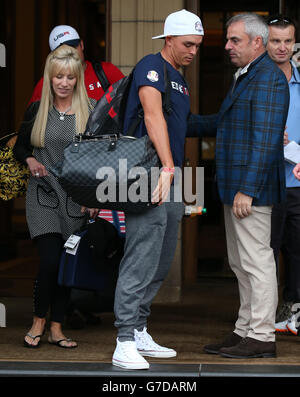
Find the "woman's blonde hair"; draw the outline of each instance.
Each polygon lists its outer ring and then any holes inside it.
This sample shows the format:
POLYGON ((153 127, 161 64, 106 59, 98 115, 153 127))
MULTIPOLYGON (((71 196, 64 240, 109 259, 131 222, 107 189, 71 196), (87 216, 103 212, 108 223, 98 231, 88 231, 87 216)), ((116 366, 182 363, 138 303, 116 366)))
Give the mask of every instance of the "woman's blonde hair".
POLYGON ((39 109, 36 116, 31 135, 31 142, 34 147, 44 147, 45 130, 46 128, 49 110, 53 107, 55 97, 52 85, 52 78, 62 71, 68 70, 68 72, 75 76, 77 80, 74 88, 72 100, 72 109, 75 114, 76 126, 76 134, 84 132, 86 124, 88 119, 91 106, 86 90, 84 82, 84 72, 81 60, 76 49, 67 45, 62 45, 48 55, 45 66, 44 73, 43 87, 42 92, 39 109))

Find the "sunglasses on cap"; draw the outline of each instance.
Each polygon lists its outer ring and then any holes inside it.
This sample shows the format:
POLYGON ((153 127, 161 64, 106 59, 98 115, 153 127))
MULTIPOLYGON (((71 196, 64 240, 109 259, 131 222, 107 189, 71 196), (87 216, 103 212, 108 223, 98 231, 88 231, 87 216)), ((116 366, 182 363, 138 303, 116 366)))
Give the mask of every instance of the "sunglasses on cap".
POLYGON ((286 17, 277 17, 279 18, 275 18, 269 21, 267 21, 267 24, 270 25, 276 23, 281 23, 290 25, 290 24, 294 25, 294 22, 290 19, 286 17))

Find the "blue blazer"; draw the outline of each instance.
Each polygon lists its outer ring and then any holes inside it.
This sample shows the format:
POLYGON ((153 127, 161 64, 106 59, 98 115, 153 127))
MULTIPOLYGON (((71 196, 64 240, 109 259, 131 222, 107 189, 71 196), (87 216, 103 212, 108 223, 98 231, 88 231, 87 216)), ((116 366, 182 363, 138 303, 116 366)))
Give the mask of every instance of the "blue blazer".
POLYGON ((191 115, 189 122, 187 136, 216 136, 216 173, 218 189, 221 200, 224 204, 232 205, 236 193, 241 192, 253 197, 253 205, 270 205, 281 202, 285 199, 285 178, 283 148, 283 137, 289 104, 289 89, 285 75, 269 57, 266 52, 252 62, 247 73, 239 77, 236 83, 229 91, 220 109, 218 114, 206 116, 196 115, 191 115))

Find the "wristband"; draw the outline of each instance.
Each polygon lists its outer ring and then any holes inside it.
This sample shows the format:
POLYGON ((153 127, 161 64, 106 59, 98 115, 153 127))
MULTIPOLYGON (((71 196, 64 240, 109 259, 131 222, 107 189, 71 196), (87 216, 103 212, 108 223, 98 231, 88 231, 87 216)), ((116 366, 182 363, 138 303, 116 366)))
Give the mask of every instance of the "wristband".
POLYGON ((175 170, 175 168, 173 167, 171 168, 167 167, 163 167, 162 170, 162 172, 171 173, 169 174, 174 174, 175 170))

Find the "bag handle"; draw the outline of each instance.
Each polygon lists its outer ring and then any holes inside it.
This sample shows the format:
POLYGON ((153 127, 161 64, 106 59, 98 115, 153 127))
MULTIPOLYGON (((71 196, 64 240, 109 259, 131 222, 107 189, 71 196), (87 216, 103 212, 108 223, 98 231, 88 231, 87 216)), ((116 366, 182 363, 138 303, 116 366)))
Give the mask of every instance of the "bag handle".
POLYGON ((120 233, 120 227, 119 218, 117 212, 114 210, 112 210, 113 223, 117 230, 120 235, 121 231, 120 233))
POLYGON ((8 134, 4 136, 0 137, 0 146, 2 147, 6 145, 10 139, 14 137, 15 135, 16 137, 18 133, 17 132, 13 132, 13 133, 8 134))

